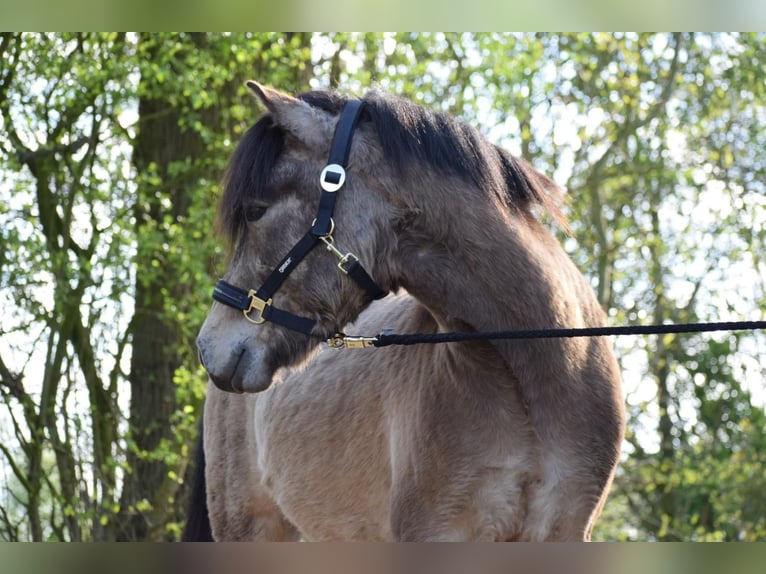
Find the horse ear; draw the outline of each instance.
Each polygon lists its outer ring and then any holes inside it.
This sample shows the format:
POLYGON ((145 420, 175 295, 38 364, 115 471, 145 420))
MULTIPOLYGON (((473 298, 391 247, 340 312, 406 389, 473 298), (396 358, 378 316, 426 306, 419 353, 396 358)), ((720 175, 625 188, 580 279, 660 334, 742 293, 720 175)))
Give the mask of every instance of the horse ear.
POLYGON ((331 136, 329 115, 312 107, 306 102, 272 88, 264 86, 254 81, 247 81, 247 85, 272 115, 276 124, 286 130, 309 147, 324 146, 331 136))
POLYGON ((247 87, 256 95, 261 103, 272 113, 277 113, 286 106, 290 106, 298 104, 299 100, 291 96, 269 87, 260 84, 254 81, 250 80, 246 82, 247 87))

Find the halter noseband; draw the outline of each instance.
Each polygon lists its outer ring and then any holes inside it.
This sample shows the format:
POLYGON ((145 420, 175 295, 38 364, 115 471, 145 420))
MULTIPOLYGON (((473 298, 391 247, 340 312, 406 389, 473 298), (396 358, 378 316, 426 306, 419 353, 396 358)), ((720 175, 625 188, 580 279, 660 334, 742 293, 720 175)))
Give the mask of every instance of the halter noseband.
POLYGON ((272 304, 272 298, 288 276, 314 247, 321 241, 339 260, 337 267, 358 284, 366 293, 369 300, 380 299, 387 293, 380 288, 364 269, 355 255, 351 253, 344 253, 335 246, 333 234, 335 228, 333 215, 337 192, 344 185, 346 177, 345 167, 348 161, 353 133, 363 106, 361 100, 350 100, 344 105, 334 134, 328 164, 320 173, 320 185, 322 189, 317 214, 310 228, 271 273, 259 289, 247 291, 220 279, 215 285, 212 296, 218 302, 242 311, 246 319, 252 323, 259 324, 269 321, 292 330, 311 335, 316 321, 276 308, 272 304))

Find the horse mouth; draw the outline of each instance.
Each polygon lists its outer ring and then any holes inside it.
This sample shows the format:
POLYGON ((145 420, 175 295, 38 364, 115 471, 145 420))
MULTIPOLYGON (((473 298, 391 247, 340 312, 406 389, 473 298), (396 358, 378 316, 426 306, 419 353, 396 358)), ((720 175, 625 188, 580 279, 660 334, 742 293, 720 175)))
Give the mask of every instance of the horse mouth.
POLYGON ((199 354, 201 363, 207 372, 210 379, 217 388, 225 392, 238 394, 249 393, 257 393, 265 390, 270 386, 273 374, 263 361, 256 360, 247 350, 243 349, 238 355, 231 357, 227 365, 220 369, 213 368, 205 358, 204 353, 200 350, 199 354))

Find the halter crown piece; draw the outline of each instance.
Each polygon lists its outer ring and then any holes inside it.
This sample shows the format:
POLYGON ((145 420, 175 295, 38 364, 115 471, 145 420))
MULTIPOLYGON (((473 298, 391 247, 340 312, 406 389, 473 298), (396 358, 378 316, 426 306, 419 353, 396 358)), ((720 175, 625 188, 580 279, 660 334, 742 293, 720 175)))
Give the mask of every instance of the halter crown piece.
MULTIPOLYGON (((322 190, 316 217, 311 227, 276 267, 258 290, 245 290, 220 279, 216 284, 212 296, 215 301, 242 311, 246 319, 256 325, 269 321, 291 330, 311 335, 316 321, 277 308, 272 305, 272 298, 289 275, 320 241, 338 258, 338 269, 356 282, 366 293, 370 301, 384 297, 386 293, 368 274, 353 253, 344 253, 336 247, 332 234, 335 228, 333 216, 337 192, 343 187, 346 179, 346 171, 353 133, 364 103, 359 100, 350 100, 344 106, 335 130, 328 163, 320 175, 320 186, 322 190)), ((337 336, 330 341, 339 340, 337 336)))

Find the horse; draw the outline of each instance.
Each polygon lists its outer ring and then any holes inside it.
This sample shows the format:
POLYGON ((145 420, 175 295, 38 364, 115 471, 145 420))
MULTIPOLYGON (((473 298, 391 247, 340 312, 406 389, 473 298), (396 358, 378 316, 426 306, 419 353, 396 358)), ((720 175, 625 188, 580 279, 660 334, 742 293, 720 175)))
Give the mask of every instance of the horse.
POLYGON ((212 535, 213 540, 408 541, 587 541, 606 499, 619 457, 625 422, 620 373, 608 338, 586 338, 456 342, 438 345, 374 348, 343 333, 482 331, 601 326, 606 318, 589 285, 548 227, 548 214, 567 224, 558 206, 562 192, 550 178, 488 140, 467 123, 374 87, 359 99, 323 89, 295 96, 252 82, 247 83, 266 111, 239 142, 224 177, 217 227, 230 246, 227 268, 196 343, 210 381, 205 402, 194 519, 188 521, 186 539, 212 535), (337 350, 332 343, 358 348, 337 350))

